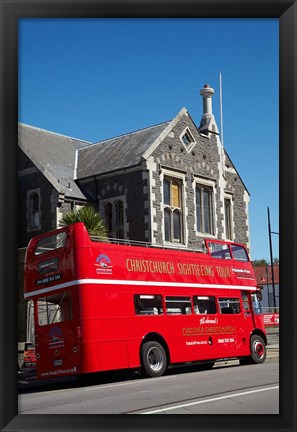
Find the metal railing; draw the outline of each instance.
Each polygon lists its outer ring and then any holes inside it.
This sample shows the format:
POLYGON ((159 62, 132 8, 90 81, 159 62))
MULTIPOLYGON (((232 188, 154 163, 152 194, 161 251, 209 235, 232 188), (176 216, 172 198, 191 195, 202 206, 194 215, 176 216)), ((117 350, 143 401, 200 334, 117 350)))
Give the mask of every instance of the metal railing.
POLYGON ((261 308, 262 312, 262 313, 266 314, 270 314, 279 313, 279 307, 263 307, 261 308))
POLYGON ((156 244, 152 244, 148 242, 124 239, 112 238, 107 238, 95 236, 90 236, 91 240, 95 242, 101 242, 121 245, 132 246, 136 246, 149 248, 168 249, 174 250, 191 252, 200 253, 206 253, 206 250, 203 248, 191 248, 184 246, 178 245, 156 244))

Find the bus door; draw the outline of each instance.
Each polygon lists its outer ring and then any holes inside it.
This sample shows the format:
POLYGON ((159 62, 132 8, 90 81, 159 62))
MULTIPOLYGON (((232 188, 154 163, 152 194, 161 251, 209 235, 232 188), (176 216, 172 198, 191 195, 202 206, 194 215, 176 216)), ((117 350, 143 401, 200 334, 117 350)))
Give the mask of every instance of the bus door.
POLYGON ((75 374, 79 372, 80 364, 79 353, 80 353, 78 329, 79 324, 78 319, 74 317, 75 308, 73 302, 75 293, 71 293, 69 290, 61 290, 54 293, 48 293, 46 296, 40 297, 35 301, 35 314, 36 318, 35 325, 35 339, 37 363, 37 374, 39 378, 75 374))
POLYGON ((248 334, 255 328, 255 322, 252 304, 251 294, 247 291, 242 291, 241 294, 242 305, 244 320, 245 329, 248 334))

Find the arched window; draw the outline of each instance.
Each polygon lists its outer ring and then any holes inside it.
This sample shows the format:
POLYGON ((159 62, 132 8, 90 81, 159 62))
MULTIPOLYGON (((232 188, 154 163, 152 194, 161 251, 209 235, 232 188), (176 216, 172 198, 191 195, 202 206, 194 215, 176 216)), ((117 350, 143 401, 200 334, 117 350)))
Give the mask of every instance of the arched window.
POLYGON ((171 240, 171 211, 169 208, 165 208, 164 212, 165 230, 165 241, 170 242, 171 240))
POLYGON ((226 198, 224 199, 225 215, 225 225, 226 239, 233 240, 232 220, 232 207, 231 200, 230 198, 226 198))
POLYGON ((207 186, 203 185, 196 185, 196 225, 197 231, 202 233, 209 234, 214 234, 213 219, 213 191, 212 187, 207 186))
POLYGON ((173 213, 173 237, 174 241, 180 242, 181 240, 181 212, 178 210, 174 210, 173 213))
POLYGON ((121 239, 125 239, 125 222, 124 205, 124 201, 120 199, 116 198, 112 198, 105 202, 102 207, 104 211, 105 222, 108 232, 108 236, 121 239))
POLYGON ((111 233, 113 228, 112 219, 113 215, 112 206, 113 205, 109 202, 105 204, 104 209, 105 219, 105 223, 109 234, 110 233, 111 233))
POLYGON ((163 186, 163 193, 164 215, 165 241, 170 242, 176 242, 181 243, 183 238, 182 227, 182 182, 181 180, 168 177, 164 177, 163 186))
POLYGON ((115 237, 118 239, 124 239, 124 230, 122 228, 118 228, 115 233, 115 237))
POLYGON ((122 227, 124 222, 124 212, 123 201, 120 200, 116 202, 115 206, 116 222, 116 226, 122 227))
POLYGON ((30 194, 29 201, 29 225, 30 229, 36 229, 40 228, 40 201, 39 194, 35 192, 34 192, 30 194))

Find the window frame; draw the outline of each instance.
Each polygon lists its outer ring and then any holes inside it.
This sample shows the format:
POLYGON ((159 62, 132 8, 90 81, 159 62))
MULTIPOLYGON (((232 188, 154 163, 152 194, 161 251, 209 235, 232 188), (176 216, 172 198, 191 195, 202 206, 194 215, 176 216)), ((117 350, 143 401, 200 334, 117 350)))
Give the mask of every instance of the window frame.
POLYGON ((231 244, 230 247, 233 259, 236 261, 243 262, 250 262, 250 259, 248 254, 246 250, 242 245, 236 244, 231 244), (245 258, 243 259, 239 258, 236 254, 235 248, 240 249, 244 254, 245 258))
POLYGON ((242 309, 244 313, 251 314, 252 310, 252 306, 250 300, 248 291, 241 291, 241 295, 242 309))
POLYGON ((192 295, 186 296, 166 295, 164 299, 165 303, 165 311, 166 315, 193 315, 193 307, 192 300, 193 296, 192 295), (180 306, 174 307, 168 307, 169 302, 170 303, 175 303, 180 306), (189 306, 182 306, 183 302, 189 306), (175 311, 173 312, 169 312, 169 310, 175 311), (190 309, 190 313, 188 313, 189 311, 189 307, 190 309), (177 311, 180 310, 180 312, 177 311))
POLYGON ((28 232, 32 231, 36 231, 41 229, 41 197, 40 188, 36 188, 38 189, 34 189, 27 191, 27 230, 28 232), (37 211, 34 211, 34 207, 36 207, 36 202, 35 204, 33 200, 37 197, 37 211), (38 220, 36 223, 36 215, 38 220))
POLYGON ((198 178, 194 180, 195 214, 195 228, 196 234, 202 236, 215 237, 216 233, 216 225, 215 220, 216 216, 215 209, 215 181, 209 181, 198 178), (205 215, 204 194, 205 190, 208 192, 209 202, 209 207, 208 216, 210 229, 208 230, 211 232, 207 232, 205 215), (199 191, 200 198, 198 203, 198 190, 199 191))
POLYGON ((150 315, 157 316, 164 316, 164 311, 163 296, 159 294, 134 294, 133 298, 134 300, 134 308, 135 316, 152 316, 150 315), (141 304, 148 307, 145 309, 140 309, 141 304), (156 304, 154 306, 154 302, 150 302, 147 300, 156 300, 156 304), (144 304, 148 302, 148 305, 144 304))
POLYGON ((225 236, 226 240, 234 241, 234 228, 233 207, 233 197, 230 195, 225 195, 224 198, 224 203, 225 231, 225 236), (226 202, 228 202, 228 206, 226 206, 226 202))
POLYGON ((210 315, 214 315, 218 314, 217 301, 217 297, 213 295, 194 295, 192 296, 194 308, 194 315, 205 315, 203 314, 210 315), (205 303, 207 300, 209 303, 210 309, 212 309, 214 304, 215 310, 215 311, 209 312, 203 311, 205 312, 201 312, 199 308, 199 302, 201 302, 200 306, 202 306, 203 302, 205 303))
POLYGON ((219 308, 219 313, 222 315, 240 315, 242 312, 240 298, 238 297, 233 297, 229 296, 227 297, 217 297, 218 304, 219 308), (235 304, 235 302, 238 307, 238 311, 235 311, 234 313, 235 308, 233 308, 233 304, 235 304), (228 311, 222 312, 222 309, 232 309, 232 312, 226 312, 228 311), (222 307, 221 303, 222 303, 224 302, 228 303, 228 306, 226 306, 222 307), (231 307, 230 305, 231 302, 231 307))
POLYGON ((125 239, 127 236, 128 228, 128 224, 126 218, 126 195, 114 197, 112 198, 108 198, 100 201, 100 205, 101 213, 103 216, 108 229, 108 237, 113 238, 125 239), (121 214, 119 214, 118 206, 121 205, 121 214), (109 213, 105 212, 109 205, 109 213))
POLYGON ((163 216, 163 228, 164 226, 163 234, 165 243, 178 244, 184 244, 185 240, 184 217, 184 192, 185 176, 174 173, 163 172, 162 185, 162 194, 163 216), (179 236, 175 236, 177 227, 175 220, 175 216, 179 216, 177 220, 179 224, 179 236), (178 187, 177 196, 177 203, 176 200, 176 192, 173 188, 177 186, 178 187))
POLYGON ((54 294, 50 293, 44 297, 41 297, 36 300, 37 324, 41 327, 48 325, 52 325, 58 323, 63 323, 69 321, 73 319, 73 308, 72 295, 70 289, 65 291, 61 291, 54 294), (66 304, 68 304, 68 314, 69 314, 66 318, 57 320, 55 319, 59 310, 61 305, 66 303, 62 303, 66 295, 67 300, 66 304), (59 303, 50 302, 49 299, 54 298, 61 298, 59 303), (42 322, 41 319, 42 313, 45 313, 46 317, 46 321, 42 322), (45 312, 41 312, 41 306, 45 306, 45 312), (52 309, 52 305, 56 305, 56 311, 52 309), (49 315, 48 303, 50 307, 51 310, 49 315), (53 312, 53 317, 51 315, 52 310, 53 312))
POLYGON ((197 142, 196 141, 193 134, 188 126, 182 131, 182 132, 179 136, 179 138, 187 152, 190 153, 191 150, 193 149, 197 142), (187 135, 188 139, 189 137, 189 141, 187 144, 184 140, 184 137, 187 135))
POLYGON ((104 205, 103 207, 104 211, 104 218, 108 233, 112 233, 113 227, 113 206, 111 202, 107 201, 104 205), (108 206, 108 210, 107 208, 108 206))

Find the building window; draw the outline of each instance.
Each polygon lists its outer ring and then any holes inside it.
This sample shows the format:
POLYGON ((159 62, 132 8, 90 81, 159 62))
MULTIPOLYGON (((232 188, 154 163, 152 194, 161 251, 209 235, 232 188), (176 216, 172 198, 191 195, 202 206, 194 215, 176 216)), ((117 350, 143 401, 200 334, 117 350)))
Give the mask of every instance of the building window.
POLYGON ((107 229, 109 234, 111 233, 113 228, 112 219, 113 212, 112 209, 112 205, 109 201, 108 203, 106 203, 104 207, 105 223, 107 229))
POLYGON ((226 239, 233 240, 232 220, 232 205, 231 200, 230 198, 226 198, 224 199, 225 219, 225 225, 226 239))
POLYGON ((187 151, 190 152, 196 143, 196 142, 189 128, 186 128, 182 133, 180 136, 180 138, 187 151))
POLYGON ((197 185, 196 188, 196 228, 198 232, 206 234, 214 234, 214 224, 213 219, 214 221, 213 208, 213 188, 205 185, 197 185))
POLYGON ((123 205, 123 201, 119 200, 118 200, 115 205, 116 223, 116 225, 122 227, 124 222, 124 214, 123 205))
POLYGON ((41 224, 40 211, 40 197, 39 190, 34 190, 36 191, 30 191, 27 196, 28 196, 27 200, 28 214, 28 222, 29 230, 35 230, 40 229, 41 224))
POLYGON ((108 230, 109 237, 114 237, 120 239, 125 239, 125 227, 124 206, 124 201, 117 198, 108 201, 103 204, 105 223, 108 230))
POLYGON ((182 182, 179 180, 167 177, 165 176, 163 186, 164 206, 165 242, 172 242, 181 243, 182 241, 182 182))

